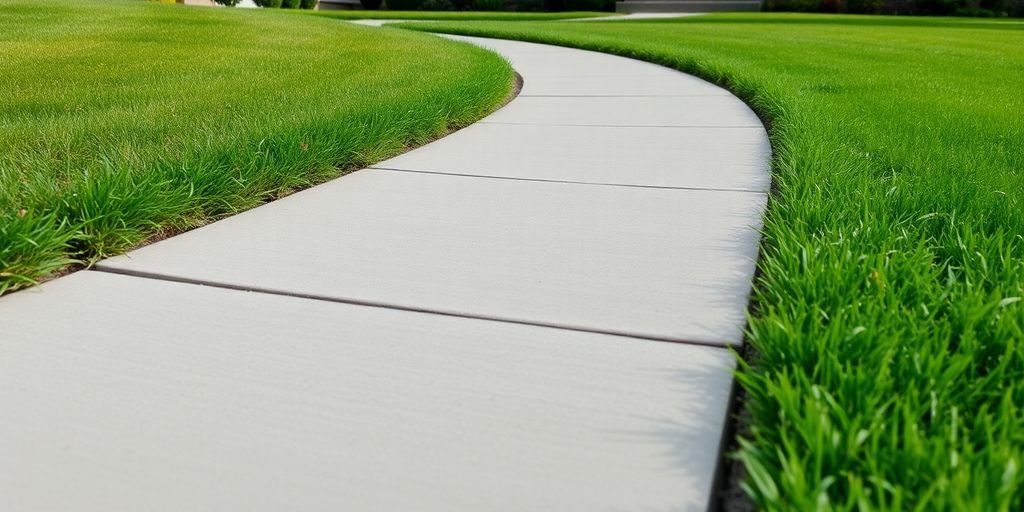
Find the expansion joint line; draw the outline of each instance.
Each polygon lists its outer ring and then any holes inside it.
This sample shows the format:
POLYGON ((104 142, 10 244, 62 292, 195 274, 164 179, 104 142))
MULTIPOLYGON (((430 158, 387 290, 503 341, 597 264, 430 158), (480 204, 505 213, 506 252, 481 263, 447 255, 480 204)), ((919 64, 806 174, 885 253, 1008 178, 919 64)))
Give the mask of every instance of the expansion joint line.
POLYGON ((663 342, 690 345, 696 345, 724 349, 720 344, 712 342, 680 339, 646 335, 624 331, 598 329, 553 322, 536 321, 457 312, 431 308, 423 308, 378 301, 333 297, 314 294, 304 294, 262 287, 237 285, 131 270, 103 268, 92 268, 87 271, 110 273, 137 278, 216 288, 229 290, 327 302, 443 316, 548 328, 569 331, 581 332, 614 336, 642 341, 663 342))
POLYGON ((761 194, 766 194, 768 191, 763 191, 747 189, 704 187, 693 187, 649 185, 580 181, 533 178, 526 178, 506 176, 484 175, 465 173, 403 169, 384 167, 370 167, 366 169, 391 172, 401 172, 423 174, 430 174, 460 177, 532 182, 549 183, 618 187, 652 189, 721 192, 731 192, 761 194))

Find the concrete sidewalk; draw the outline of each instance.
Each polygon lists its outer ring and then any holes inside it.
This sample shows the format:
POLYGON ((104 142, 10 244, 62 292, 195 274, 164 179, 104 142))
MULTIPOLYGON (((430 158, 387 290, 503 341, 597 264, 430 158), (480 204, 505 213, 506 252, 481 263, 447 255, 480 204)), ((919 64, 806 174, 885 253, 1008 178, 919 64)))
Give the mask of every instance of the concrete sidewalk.
POLYGON ((658 66, 597 53, 518 42, 459 38, 491 48, 508 57, 525 80, 521 96, 479 124, 373 167, 28 290, 0 299, 0 408, 8 419, 0 427, 0 494, 17 509, 132 510, 704 510, 711 499, 732 382, 729 346, 740 344, 769 181, 769 145, 762 125, 741 101, 708 83, 658 66))

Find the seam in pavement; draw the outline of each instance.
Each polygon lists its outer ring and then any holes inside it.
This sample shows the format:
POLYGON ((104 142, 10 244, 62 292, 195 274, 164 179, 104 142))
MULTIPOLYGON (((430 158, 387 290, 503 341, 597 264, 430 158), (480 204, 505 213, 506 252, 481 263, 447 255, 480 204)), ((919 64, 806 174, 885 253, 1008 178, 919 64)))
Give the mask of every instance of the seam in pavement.
POLYGON ((482 175, 466 173, 420 170, 391 168, 385 167, 368 167, 367 169, 373 170, 395 172, 402 172, 451 176, 471 178, 478 178, 547 183, 555 183, 581 185, 638 188, 695 191, 724 192, 731 192, 761 194, 768 194, 766 190, 739 189, 727 188, 669 186, 596 182, 534 178, 528 178, 491 175, 482 175))
POLYGON ((300 293, 255 286, 246 286, 174 276, 135 270, 94 267, 86 271, 100 272, 121 275, 136 278, 170 282, 238 291, 360 306, 437 315, 441 316, 489 321, 512 324, 532 326, 629 338, 636 340, 699 346, 728 350, 729 346, 718 342, 682 339, 647 335, 626 331, 592 328, 554 322, 523 320, 496 316, 471 314, 432 308, 423 308, 380 301, 352 299, 300 293))
POLYGON ((627 125, 601 124, 586 124, 554 123, 509 122, 483 121, 479 121, 474 124, 505 125, 545 126, 584 127, 628 128, 697 128, 718 129, 763 128, 763 125, 736 125, 724 126, 682 125, 649 125, 631 124, 627 125))

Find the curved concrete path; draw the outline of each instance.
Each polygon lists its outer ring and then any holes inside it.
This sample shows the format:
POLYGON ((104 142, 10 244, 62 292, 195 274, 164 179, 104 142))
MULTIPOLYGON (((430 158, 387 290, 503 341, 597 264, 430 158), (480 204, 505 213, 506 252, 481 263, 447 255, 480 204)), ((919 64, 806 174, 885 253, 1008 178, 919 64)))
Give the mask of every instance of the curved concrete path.
POLYGON ((652 65, 608 55, 519 42, 459 38, 492 48, 508 57, 526 81, 521 96, 482 122, 397 158, 272 203, 0 300, 0 412, 0 496, 18 510, 703 510, 710 502, 731 388, 732 357, 724 347, 740 343, 769 178, 767 137, 755 115, 735 97, 698 79, 652 65))

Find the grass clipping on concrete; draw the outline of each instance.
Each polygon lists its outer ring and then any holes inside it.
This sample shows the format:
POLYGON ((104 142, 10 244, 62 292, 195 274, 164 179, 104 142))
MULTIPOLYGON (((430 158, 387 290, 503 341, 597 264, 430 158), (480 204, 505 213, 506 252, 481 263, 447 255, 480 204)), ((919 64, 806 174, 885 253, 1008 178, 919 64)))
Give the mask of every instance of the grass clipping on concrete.
POLYGON ((607 23, 515 23, 410 24, 408 28, 539 41, 610 52, 656 62, 705 77, 736 92, 770 122, 775 190, 771 198, 747 338, 758 354, 738 371, 753 421, 737 455, 746 464, 746 489, 765 510, 1024 510, 1024 256, 1024 23, 1017 21, 740 14, 668 20, 607 23))
POLYGON ((120 253, 150 238, 198 226, 387 157, 476 120, 498 106, 510 92, 514 77, 506 62, 490 52, 424 34, 356 26, 324 18, 255 10, 194 8, 137 1, 86 1, 6 0, 0 11, 0 160, 0 292, 23 286, 66 266, 120 253))

